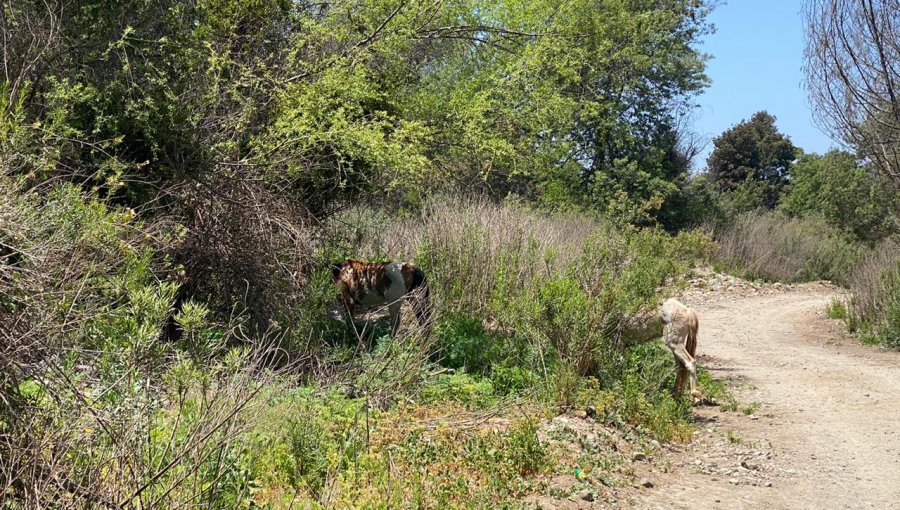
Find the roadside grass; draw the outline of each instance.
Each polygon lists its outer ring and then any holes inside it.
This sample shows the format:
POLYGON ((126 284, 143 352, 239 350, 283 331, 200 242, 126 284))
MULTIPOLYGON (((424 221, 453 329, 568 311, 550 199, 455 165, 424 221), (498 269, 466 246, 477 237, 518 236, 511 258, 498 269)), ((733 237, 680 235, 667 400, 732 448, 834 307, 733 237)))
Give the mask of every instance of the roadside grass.
POLYGON ((709 372, 701 367, 698 370, 698 380, 705 398, 709 399, 717 403, 723 411, 733 412, 738 410, 739 405, 733 394, 729 389, 724 381, 715 379, 712 376, 709 372))
MULTIPOLYGON (((0 438, 11 447, 0 451, 0 481, 13 490, 13 499, 33 498, 39 508, 67 498, 89 508, 101 500, 112 505, 160 508, 200 505, 211 508, 514 508, 523 496, 543 490, 546 477, 583 466, 598 480, 617 468, 615 459, 587 444, 576 453, 561 452, 539 438, 541 420, 564 413, 573 415, 591 410, 598 422, 621 431, 631 441, 688 441, 691 436, 692 406, 671 396, 674 375, 672 355, 659 341, 627 347, 621 338, 630 318, 657 307, 663 287, 676 284, 693 262, 708 252, 711 241, 698 231, 671 236, 655 229, 618 228, 600 219, 544 214, 514 206, 447 200, 432 203, 418 216, 371 215, 378 224, 362 225, 353 239, 315 247, 315 259, 347 255, 412 259, 426 270, 434 299, 433 334, 424 336, 409 312, 397 338, 387 336, 384 322, 350 325, 329 316, 336 295, 324 263, 298 279, 296 272, 270 273, 260 266, 253 276, 270 282, 280 299, 264 303, 265 292, 226 311, 197 295, 173 312, 181 267, 153 254, 158 240, 128 212, 64 186, 46 204, 37 196, 9 211, 18 245, 26 253, 40 254, 0 268, 0 317, 16 317, 16 331, 0 331, 10 372, 1 374, 0 438), (181 338, 162 342, 159 329, 173 323, 182 329, 181 338), (251 306, 269 325, 260 331, 251 306), (73 493, 69 487, 91 487, 89 493, 73 493)), ((706 393, 724 394, 712 380, 700 382, 706 393)), ((214 279, 211 297, 231 288, 214 279)))
POLYGON ((748 415, 752 415, 756 413, 761 407, 761 403, 754 401, 747 406, 742 409, 743 414, 748 415))
POLYGON ((846 301, 832 302, 827 309, 828 317, 843 320, 862 342, 890 348, 900 348, 900 244, 895 237, 887 237, 874 244, 866 244, 816 217, 796 218, 777 212, 747 212, 739 215, 729 222, 711 229, 720 248, 710 257, 716 270, 755 280, 786 282, 801 282, 819 280, 829 280, 848 289, 851 295, 846 301))

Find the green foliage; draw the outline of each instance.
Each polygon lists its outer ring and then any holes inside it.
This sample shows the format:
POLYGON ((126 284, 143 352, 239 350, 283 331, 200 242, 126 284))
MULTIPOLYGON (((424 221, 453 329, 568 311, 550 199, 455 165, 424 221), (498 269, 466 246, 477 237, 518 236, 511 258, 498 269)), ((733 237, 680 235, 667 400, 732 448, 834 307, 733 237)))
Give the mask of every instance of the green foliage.
POLYGON ((81 2, 60 12, 54 2, 12 2, 0 7, 7 72, 0 84, 0 356, 6 363, 0 373, 0 432, 10 445, 42 445, 0 453, 4 471, 24 473, 5 496, 24 501, 33 490, 42 505, 169 507, 200 505, 215 508, 335 504, 392 507, 413 501, 421 506, 498 506, 522 499, 527 480, 552 465, 532 416, 495 431, 418 426, 401 402, 475 410, 540 394, 566 402, 585 374, 597 374, 607 391, 628 378, 627 421, 668 435, 680 408, 654 392, 636 358, 613 349, 625 318, 656 300, 656 289, 709 249, 704 236, 615 227, 598 217, 652 226, 686 174, 687 162, 679 148, 677 120, 706 82, 696 43, 708 30, 706 1, 639 2, 612 0, 423 3, 386 0, 327 2, 204 0, 194 2, 129 0, 81 2), (414 333, 390 340, 377 329, 359 339, 347 324, 330 319, 335 289, 320 264, 336 255, 415 260, 427 271, 434 301, 436 346, 414 333), (517 197, 519 206, 461 205, 455 196, 436 201, 432 195, 461 188, 496 198, 517 197), (369 230, 342 213, 351 204, 379 204, 369 230), (297 388, 299 379, 362 396, 353 400, 325 389, 297 388), (457 372, 433 377, 436 359, 457 372), (533 211, 522 204, 541 204, 555 214, 533 211), (178 342, 162 334, 179 329, 178 342))
POLYGON ((539 375, 530 369, 519 366, 511 366, 507 363, 500 363, 492 366, 490 376, 495 392, 500 395, 508 395, 520 393, 538 386, 540 379, 539 375))
POLYGON ((777 203, 790 166, 796 157, 798 150, 785 135, 781 134, 775 126, 775 118, 765 112, 758 112, 748 121, 742 121, 713 140, 714 148, 707 161, 707 170, 711 181, 722 191, 741 190, 735 204, 739 210, 748 210, 758 207, 773 208, 777 203))
MULTIPOLYGON (((667 440, 685 440, 690 434, 691 405, 687 402, 675 399, 671 393, 675 377, 671 352, 661 344, 649 343, 632 348, 625 352, 615 373, 604 377, 605 383, 595 378, 584 378, 567 390, 573 400, 571 405, 581 408, 592 405, 603 420, 619 426, 633 426, 639 432, 667 440)), ((702 382, 701 387, 706 395, 707 387, 702 382)))
POLYGON ((468 373, 481 374, 489 372, 493 362, 500 359, 499 345, 485 332, 480 318, 459 315, 447 318, 438 325, 434 332, 441 350, 441 365, 457 369, 465 369, 468 373))
POLYGON ((728 204, 723 204, 722 198, 716 187, 710 180, 708 175, 702 174, 691 178, 680 186, 678 192, 670 196, 660 212, 660 222, 669 232, 677 232, 710 225, 722 223, 725 219, 725 208, 728 204))
POLYGON ((746 415, 752 415, 758 411, 761 407, 760 403, 756 401, 755 401, 746 407, 742 409, 742 413, 746 415))
POLYGON ((470 375, 464 372, 459 372, 449 375, 439 375, 434 380, 423 386, 420 400, 424 403, 437 403, 448 400, 460 403, 468 409, 483 409, 495 403, 495 393, 493 383, 488 379, 470 375))
POLYGON ((722 409, 726 411, 735 411, 739 408, 737 401, 722 381, 713 379, 710 373, 701 368, 698 371, 698 382, 705 397, 719 403, 722 409))
POLYGON ((296 485, 309 491, 314 499, 319 499, 323 488, 326 482, 329 470, 329 451, 332 446, 324 431, 316 420, 314 414, 311 418, 308 414, 301 419, 296 419, 289 423, 288 439, 290 451, 294 464, 290 480, 296 485))
POLYGON ((12 72, 3 84, 2 154, 18 174, 53 178, 62 165, 135 206, 153 199, 154 186, 172 187, 187 177, 209 183, 221 177, 257 179, 291 194, 316 215, 326 215, 333 201, 397 190, 397 197, 414 204, 434 190, 463 184, 501 197, 515 193, 551 206, 590 204, 630 221, 650 223, 688 165, 677 144, 676 114, 692 106, 692 97, 705 86, 705 58, 694 46, 708 30, 706 2, 679 0, 665 4, 581 0, 565 3, 530 0, 513 4, 464 0, 435 5, 381 0, 361 2, 345 0, 323 4, 206 0, 194 3, 133 1, 84 4, 57 16, 48 3, 7 6, 3 16, 12 72))
MULTIPOLYGON (((516 206, 426 203, 420 215, 382 215, 329 250, 358 250, 353 242, 368 243, 373 254, 406 249, 426 267, 436 310, 433 344, 413 334, 358 343, 342 322, 327 317, 335 297, 327 269, 310 271, 298 308, 286 310, 305 334, 277 331, 271 336, 247 335, 240 314, 223 323, 206 301, 185 299, 177 311, 170 310, 179 287, 159 277, 179 271, 155 256, 131 210, 112 206, 65 184, 44 196, 11 193, 2 215, 18 221, 3 224, 3 243, 50 259, 3 252, 4 261, 18 257, 15 267, 5 265, 3 314, 14 308, 37 327, 49 345, 64 346, 60 369, 16 380, 13 401, 32 406, 39 426, 27 432, 37 438, 53 427, 80 441, 63 440, 66 475, 114 499, 150 507, 197 501, 220 508, 297 500, 322 505, 340 486, 343 500, 391 505, 411 494, 427 502, 514 500, 529 491, 528 480, 552 467, 551 453, 538 438, 536 418, 510 422, 508 428, 458 431, 455 427, 423 425, 417 433, 409 423, 431 423, 417 413, 480 413, 512 401, 527 406, 569 406, 588 401, 603 407, 605 420, 663 438, 685 437, 687 408, 670 397, 671 355, 659 347, 622 352, 617 345, 618 328, 629 315, 655 303, 658 286, 682 273, 691 261, 709 255, 710 239, 693 231, 672 237, 659 230, 616 229, 607 223, 559 213, 550 215, 516 206), (281 379, 271 373, 286 352, 302 362, 290 367, 310 380, 319 375, 361 399, 351 399, 328 389, 297 388, 296 377, 281 379), (99 469, 125 450, 129 463, 150 466, 136 475, 118 467, 99 469), (183 331, 179 342, 161 342, 158 334, 170 315, 183 331), (58 328, 58 322, 37 320, 60 312, 74 314, 78 328, 58 328), (15 272, 35 268, 45 279, 15 278, 15 272), (49 295, 34 290, 37 284, 58 286, 49 295), (457 371, 444 374, 428 357, 457 371), (74 253, 81 256, 79 266, 67 266, 74 253), (395 244, 377 243, 375 233, 395 244), (419 235, 399 235, 396 228, 419 235), (473 472, 478 482, 465 482, 473 472), (279 349, 255 350, 273 344, 279 349)), ((14 461, 43 466, 38 458, 14 461)), ((4 410, 0 422, 9 423, 12 414, 4 410)))
POLYGON ((478 436, 465 447, 473 453, 470 461, 486 471, 498 473, 514 473, 522 476, 539 473, 548 465, 548 451, 541 443, 537 435, 538 425, 537 421, 526 419, 513 427, 504 436, 484 438, 478 436))
POLYGON ((850 234, 861 241, 872 242, 882 239, 896 230, 896 217, 900 203, 895 193, 891 193, 865 166, 861 166, 853 155, 839 151, 831 151, 822 156, 814 154, 804 155, 790 170, 790 185, 782 200, 782 207, 793 214, 800 216, 821 215, 829 224, 850 234))
POLYGON ((827 309, 827 316, 832 319, 844 320, 848 318, 847 307, 843 302, 839 300, 832 300, 827 309))

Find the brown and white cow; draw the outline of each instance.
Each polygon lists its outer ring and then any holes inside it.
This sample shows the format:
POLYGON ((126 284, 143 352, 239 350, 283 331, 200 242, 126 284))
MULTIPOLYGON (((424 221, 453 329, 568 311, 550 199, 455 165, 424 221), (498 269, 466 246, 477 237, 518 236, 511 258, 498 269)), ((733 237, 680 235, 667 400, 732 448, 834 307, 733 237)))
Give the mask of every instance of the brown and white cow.
POLYGON ((391 319, 391 336, 395 335, 400 324, 401 305, 404 299, 409 301, 420 324, 428 333, 431 321, 430 294, 427 280, 423 271, 412 264, 400 262, 384 262, 372 263, 349 259, 331 265, 333 281, 339 290, 341 300, 348 317, 352 322, 355 306, 388 306, 391 319))

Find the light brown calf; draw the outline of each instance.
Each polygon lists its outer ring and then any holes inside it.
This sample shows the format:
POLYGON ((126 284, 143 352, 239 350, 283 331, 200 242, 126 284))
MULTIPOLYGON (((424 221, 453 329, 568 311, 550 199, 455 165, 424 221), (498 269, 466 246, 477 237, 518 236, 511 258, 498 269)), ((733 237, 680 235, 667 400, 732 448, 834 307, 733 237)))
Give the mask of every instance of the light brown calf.
POLYGON ((658 315, 663 324, 663 339, 675 356, 678 372, 675 388, 676 395, 683 395, 685 380, 689 375, 691 397, 698 400, 701 395, 698 387, 695 360, 699 322, 697 314, 691 309, 674 298, 669 298, 663 304, 658 315))

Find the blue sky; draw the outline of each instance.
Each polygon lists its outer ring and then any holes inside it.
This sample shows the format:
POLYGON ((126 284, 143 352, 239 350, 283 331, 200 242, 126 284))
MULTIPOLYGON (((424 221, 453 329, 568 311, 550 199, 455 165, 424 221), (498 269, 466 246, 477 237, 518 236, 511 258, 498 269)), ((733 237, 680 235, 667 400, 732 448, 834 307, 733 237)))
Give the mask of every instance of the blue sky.
POLYGON ((705 160, 712 148, 712 138, 759 110, 766 110, 777 118, 776 124, 780 131, 790 137, 794 144, 808 152, 825 152, 835 144, 813 124, 811 109, 802 82, 803 48, 804 50, 802 0, 732 0, 713 11, 710 20, 716 27, 716 33, 707 36, 699 49, 713 57, 707 64, 707 74, 711 80, 709 88, 698 98, 699 110, 696 114, 694 130, 709 140, 706 150, 693 162, 698 169, 705 169, 705 160))

